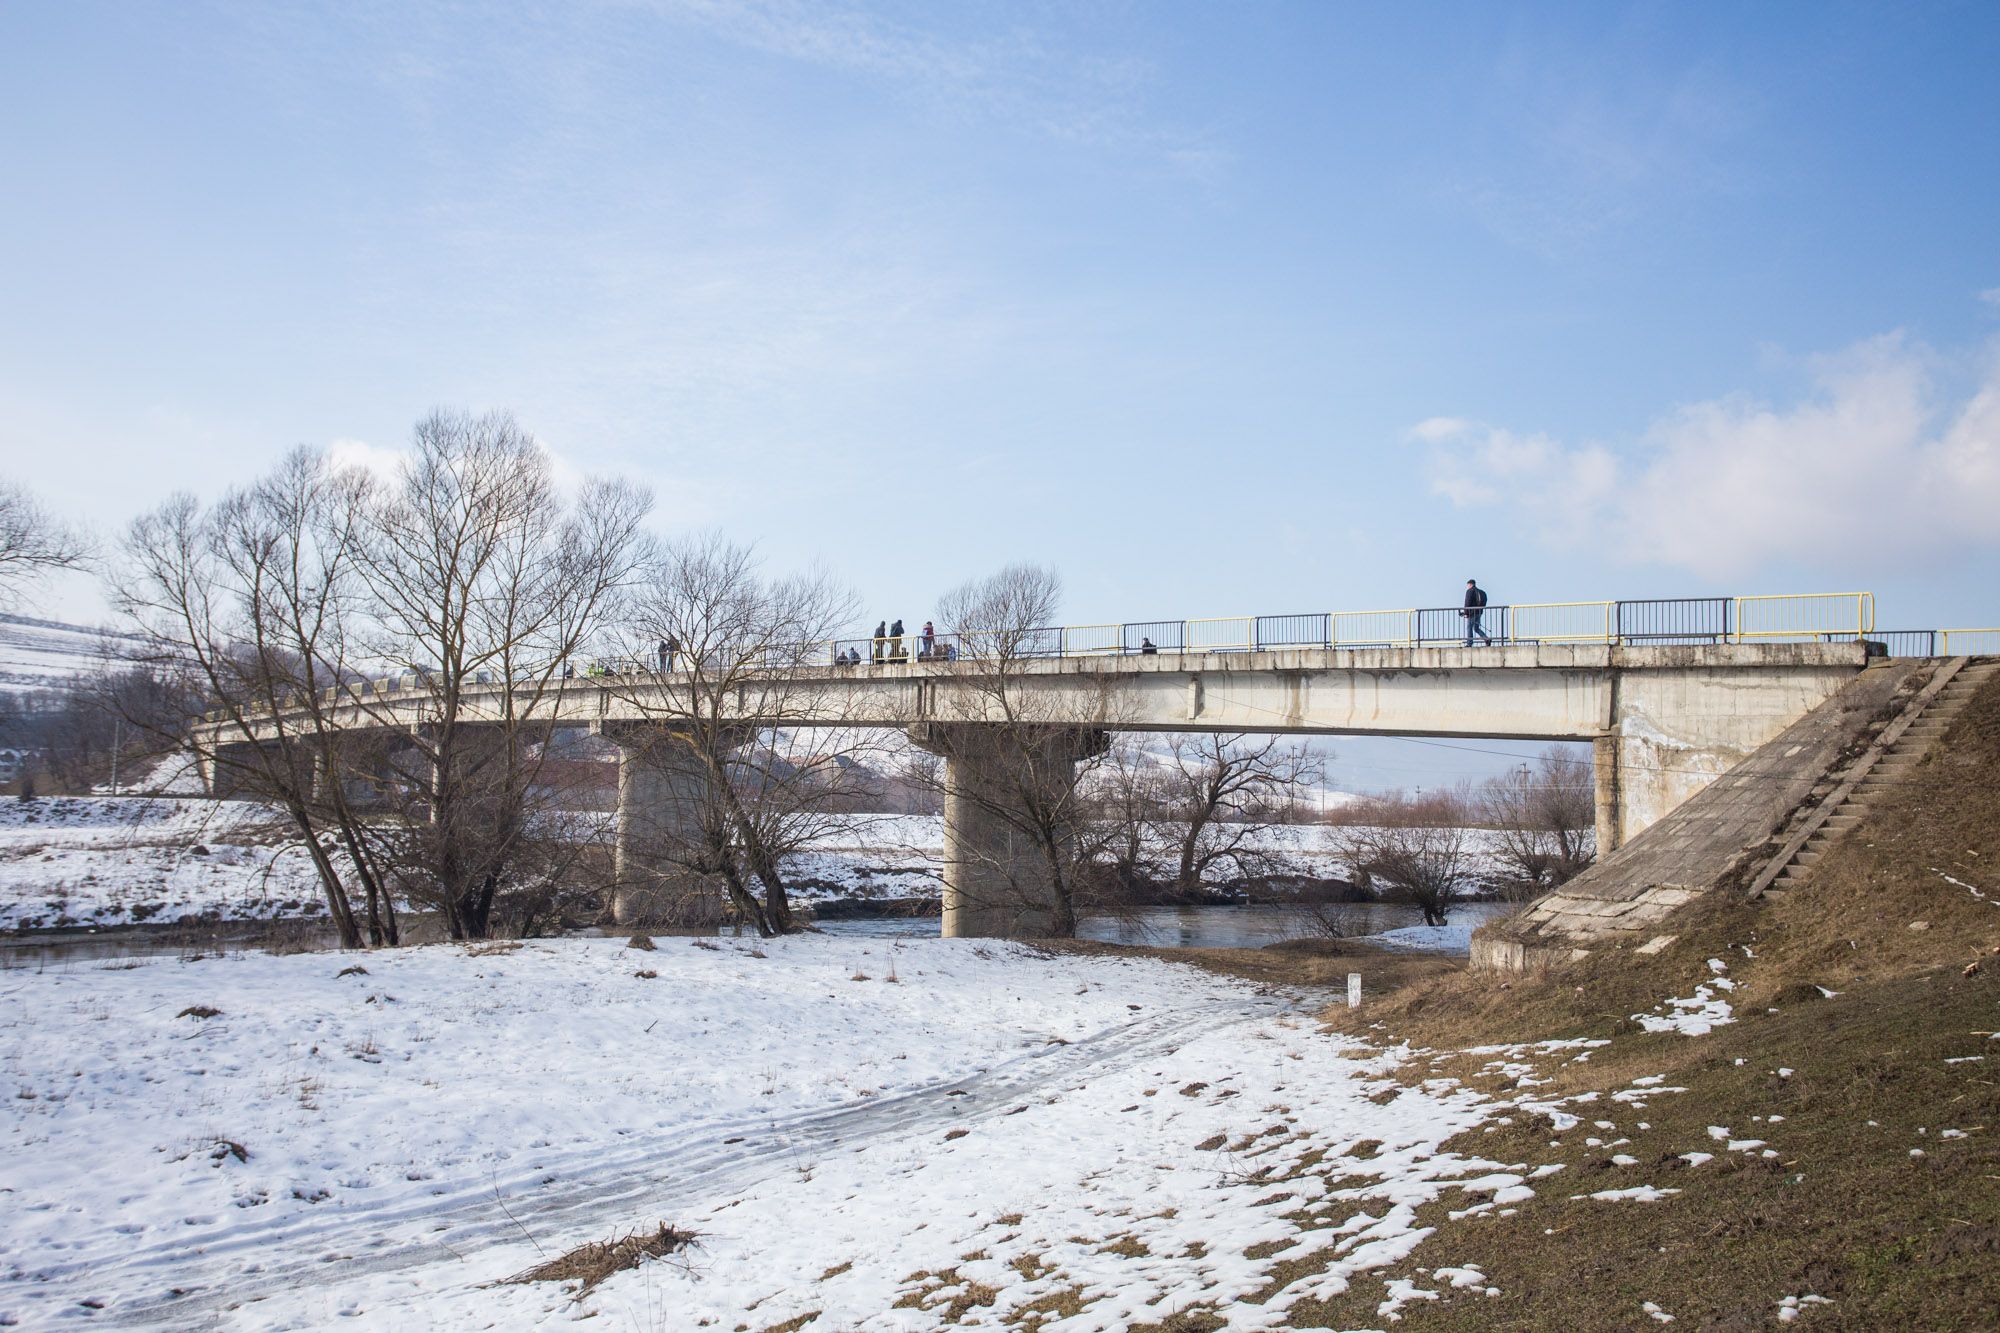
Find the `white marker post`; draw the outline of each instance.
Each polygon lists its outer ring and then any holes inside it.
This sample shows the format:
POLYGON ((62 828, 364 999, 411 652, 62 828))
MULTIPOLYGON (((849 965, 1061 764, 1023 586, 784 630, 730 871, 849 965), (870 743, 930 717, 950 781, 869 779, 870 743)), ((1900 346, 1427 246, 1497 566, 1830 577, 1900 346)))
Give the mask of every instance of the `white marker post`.
POLYGON ((1349 1008, 1358 1008, 1361 1002, 1362 982, 1362 975, 1357 972, 1350 972, 1347 976, 1347 1003, 1349 1008))

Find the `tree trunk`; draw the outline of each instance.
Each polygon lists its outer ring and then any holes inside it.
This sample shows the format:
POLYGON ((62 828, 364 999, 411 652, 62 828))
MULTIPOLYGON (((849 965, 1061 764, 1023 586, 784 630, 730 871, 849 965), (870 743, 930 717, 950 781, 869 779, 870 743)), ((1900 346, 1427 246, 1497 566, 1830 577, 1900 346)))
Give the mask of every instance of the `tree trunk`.
POLYGON ((344 949, 358 949, 363 947, 360 933, 344 888, 329 858, 315 837, 310 818, 302 809, 295 807, 291 811, 292 818, 303 839, 311 860, 319 877, 330 915, 344 949))

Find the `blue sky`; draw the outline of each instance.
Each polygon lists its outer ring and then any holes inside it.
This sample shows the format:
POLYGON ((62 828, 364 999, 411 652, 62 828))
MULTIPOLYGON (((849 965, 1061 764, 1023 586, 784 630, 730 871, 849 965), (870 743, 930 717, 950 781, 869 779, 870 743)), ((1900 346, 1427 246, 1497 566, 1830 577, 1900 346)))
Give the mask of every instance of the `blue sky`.
MULTIPOLYGON (((1473 573, 1502 601, 1869 587, 1895 626, 2000 622, 2000 6, 1972 4, 1449 5, 1037 3, 98 4, 68 0, 0 8, 0 470, 109 532, 177 486, 211 492, 252 475, 295 441, 388 451, 431 406, 511 407, 571 469, 630 473, 657 488, 662 531, 717 525, 788 567, 821 560, 867 594, 868 613, 920 622, 937 591, 1019 557, 1062 569, 1072 621, 1449 603, 1473 573)), ((86 585, 59 584, 39 609, 86 618, 101 607, 86 585)))

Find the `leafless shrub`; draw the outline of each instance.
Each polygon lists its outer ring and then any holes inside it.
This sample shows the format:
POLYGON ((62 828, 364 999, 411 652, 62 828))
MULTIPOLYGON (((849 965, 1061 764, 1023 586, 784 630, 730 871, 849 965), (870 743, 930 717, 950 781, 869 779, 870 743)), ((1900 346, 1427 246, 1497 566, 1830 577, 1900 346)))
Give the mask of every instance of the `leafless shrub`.
POLYGON ((1494 854, 1507 872, 1509 895, 1518 899, 1535 897, 1562 884, 1584 869, 1594 858, 1595 788, 1591 762, 1560 746, 1546 748, 1532 768, 1525 764, 1485 783, 1479 791, 1478 810, 1482 822, 1494 832, 1494 854))
POLYGON ((1343 840, 1343 852, 1355 881, 1365 886, 1376 882, 1421 910, 1426 925, 1445 925, 1453 905, 1462 896, 1471 879, 1472 859, 1468 833, 1469 807, 1461 790, 1439 798, 1416 819, 1351 828, 1343 840))

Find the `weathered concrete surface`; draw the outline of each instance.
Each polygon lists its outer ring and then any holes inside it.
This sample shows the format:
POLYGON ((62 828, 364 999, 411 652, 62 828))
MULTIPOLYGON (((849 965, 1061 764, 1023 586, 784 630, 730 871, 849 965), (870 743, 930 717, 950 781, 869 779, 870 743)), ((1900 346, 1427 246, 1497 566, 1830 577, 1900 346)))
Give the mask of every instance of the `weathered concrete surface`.
POLYGON ((1045 837, 1056 843, 1055 861, 1075 867, 1075 834, 1069 819, 1075 808, 1076 769, 1080 760, 1104 752, 1109 736, 1099 729, 1051 726, 1004 734, 990 725, 929 724, 912 728, 912 740, 945 758, 943 937, 1041 938, 1057 933, 1060 894, 1045 837))
MULTIPOLYGON (((1358 734, 1594 741, 1599 762, 1601 847, 1616 848, 1842 687, 1867 661, 1865 645, 1805 643, 1656 646, 1521 644, 1489 648, 1315 649, 1065 658, 1013 664, 1009 670, 1036 699, 1029 715, 1092 722, 1109 730, 1358 734)), ((780 715, 785 724, 902 727, 921 723, 999 721, 991 691, 977 685, 977 662, 910 662, 790 671, 765 699, 748 686, 739 707, 765 724, 780 715)), ((662 703, 685 685, 672 676, 567 681, 539 716, 552 724, 607 724, 686 714, 686 707, 662 703)), ((332 710, 354 728, 423 726, 433 702, 422 692, 370 688, 332 710)), ((503 692, 497 688, 465 699, 460 722, 500 716, 503 692)), ((211 723, 213 739, 242 739, 211 723)))
POLYGON ((721 923, 725 893, 713 879, 686 870, 687 851, 710 804, 706 771, 668 726, 615 723, 602 728, 602 735, 620 745, 619 782, 614 863, 613 919, 618 925, 651 924, 700 927, 721 923))
POLYGON ((1474 932, 1472 966, 1517 971, 1604 944, 1641 942, 1666 915, 1704 893, 1732 886, 1766 854, 1805 804, 1833 788, 1833 770, 1887 722, 1935 668, 1928 662, 1895 661, 1879 664, 1850 679, 1845 687, 1557 892, 1536 901, 1517 917, 1474 932))

